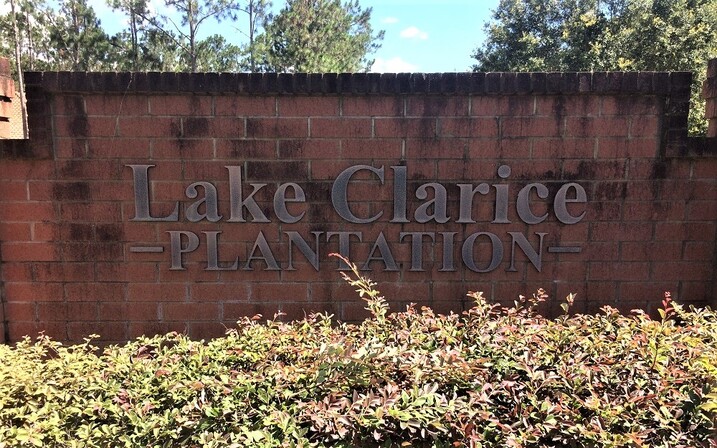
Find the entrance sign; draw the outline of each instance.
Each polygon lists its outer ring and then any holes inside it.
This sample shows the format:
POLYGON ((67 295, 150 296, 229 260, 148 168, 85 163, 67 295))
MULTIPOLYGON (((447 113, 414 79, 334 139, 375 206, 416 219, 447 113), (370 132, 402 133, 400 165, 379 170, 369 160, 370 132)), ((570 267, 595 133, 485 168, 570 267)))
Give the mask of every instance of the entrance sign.
MULTIPOLYGON (((541 271, 545 232, 535 231, 528 234, 510 231, 507 251, 497 232, 498 225, 511 223, 509 209, 511 202, 520 221, 531 226, 538 226, 549 218, 550 213, 535 214, 533 204, 540 202, 548 205, 556 221, 564 225, 577 225, 586 215, 587 192, 579 183, 567 182, 561 185, 553 195, 545 184, 537 182, 528 183, 515 192, 507 181, 512 173, 509 165, 500 165, 497 169, 498 182, 458 183, 448 185, 436 182, 423 183, 415 190, 415 198, 422 202, 413 211, 408 208, 408 167, 404 165, 385 166, 353 165, 338 173, 331 187, 331 202, 334 213, 348 224, 371 224, 383 219, 394 224, 419 223, 443 224, 452 221, 459 224, 484 224, 487 230, 471 233, 462 241, 455 241, 457 232, 441 231, 399 232, 399 242, 410 246, 411 259, 410 271, 424 271, 422 254, 425 242, 438 246, 442 255, 440 272, 454 272, 457 268, 453 247, 460 244, 460 258, 464 267, 478 273, 487 273, 499 268, 508 251, 509 262, 506 271, 515 272, 516 247, 525 255, 536 270, 541 271), (363 171, 372 173, 375 189, 387 188, 387 181, 392 182, 392 208, 364 216, 352 209, 349 193, 356 174, 363 171), (457 209, 449 209, 448 193, 450 189, 458 192, 457 209), (475 254, 478 242, 489 243, 487 254, 475 254), (386 179, 389 172, 393 179, 386 179)), ((306 217, 306 194, 299 184, 292 182, 281 183, 273 194, 273 213, 265 213, 254 198, 257 193, 267 187, 267 183, 249 183, 251 191, 244 184, 241 166, 227 165, 230 211, 229 216, 222 216, 219 211, 218 189, 210 181, 197 181, 186 186, 185 198, 193 201, 183 204, 177 199, 171 212, 163 216, 151 216, 150 170, 156 165, 126 165, 132 170, 135 206, 134 222, 191 222, 266 223, 277 221, 286 224, 299 223, 306 217)), ((263 261, 266 270, 294 270, 292 249, 296 248, 317 272, 320 268, 320 254, 333 244, 346 259, 352 259, 351 242, 365 242, 363 231, 312 231, 310 236, 286 229, 282 232, 287 238, 289 258, 283 266, 277 259, 262 229, 258 232, 253 247, 247 254, 231 255, 233 262, 221 262, 219 254, 221 231, 168 230, 171 270, 185 270, 184 258, 206 246, 206 271, 254 270, 254 261, 263 261)), ((386 271, 400 271, 391 246, 381 230, 374 239, 368 258, 362 264, 368 270, 371 261, 381 261, 386 271)), ((552 253, 580 253, 581 246, 551 246, 546 249, 552 253)), ((163 252, 164 246, 131 246, 132 252, 163 252)), ((341 261, 340 269, 347 268, 341 261)))

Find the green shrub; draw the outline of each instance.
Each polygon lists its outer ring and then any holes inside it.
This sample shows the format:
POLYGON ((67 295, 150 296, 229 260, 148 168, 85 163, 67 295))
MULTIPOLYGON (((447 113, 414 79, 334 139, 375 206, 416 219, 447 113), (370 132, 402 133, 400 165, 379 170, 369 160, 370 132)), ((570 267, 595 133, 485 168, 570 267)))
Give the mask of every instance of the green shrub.
POLYGON ((179 446, 226 447, 354 447, 358 446, 479 447, 715 447, 717 422, 717 316, 710 310, 686 310, 666 298, 660 321, 641 313, 626 316, 607 306, 599 316, 567 315, 547 320, 532 311, 544 297, 542 291, 508 309, 488 304, 479 293, 471 293, 476 306, 461 315, 436 315, 431 309, 411 307, 404 312, 392 314, 370 280, 356 276, 348 279, 366 301, 373 316, 360 324, 334 324, 329 316, 317 314, 292 323, 245 318, 223 338, 198 342, 176 333, 137 340, 99 352, 90 342, 68 348, 45 337, 20 342, 14 347, 0 345, 0 447, 28 446, 69 447, 170 447, 179 446))

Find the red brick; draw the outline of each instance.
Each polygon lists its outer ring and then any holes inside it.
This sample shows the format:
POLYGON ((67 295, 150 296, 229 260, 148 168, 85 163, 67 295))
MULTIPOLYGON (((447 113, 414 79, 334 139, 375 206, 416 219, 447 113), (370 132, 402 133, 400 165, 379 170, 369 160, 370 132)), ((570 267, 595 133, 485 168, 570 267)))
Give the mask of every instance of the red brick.
POLYGON ((654 137, 659 136, 660 129, 661 127, 657 117, 647 117, 643 118, 634 116, 631 118, 630 133, 630 138, 654 137))
POLYGON ((308 137, 309 127, 308 118, 248 118, 246 124, 246 138, 275 138, 279 139, 294 138, 303 138, 308 137))
POLYGON ((663 260, 667 261, 672 260, 680 260, 682 253, 682 242, 623 242, 621 245, 621 253, 620 260, 625 261, 640 261, 663 260))
POLYGON ((53 323, 49 322, 9 322, 8 325, 9 338, 8 342, 19 341, 25 336, 29 336, 31 339, 35 339, 41 332, 46 336, 48 336, 56 340, 68 341, 66 325, 64 322, 57 322, 53 323))
POLYGON ((406 116, 413 117, 459 117, 468 115, 469 105, 469 99, 465 97, 422 96, 410 96, 406 98, 406 116))
POLYGON ((713 158, 701 158, 694 163, 694 168, 692 178, 695 179, 708 179, 714 181, 717 176, 717 159, 713 158))
POLYGON ((116 221, 122 218, 121 209, 119 202, 97 202, 93 203, 65 203, 61 204, 61 211, 60 215, 62 219, 70 221, 87 221, 91 222, 104 221, 116 221))
POLYGON ((89 139, 87 145, 87 154, 91 157, 106 159, 122 159, 145 158, 150 155, 149 147, 150 141, 146 139, 124 138, 112 138, 110 139, 89 139))
POLYGON ((590 180, 608 180, 612 179, 621 180, 625 177, 626 169, 626 163, 623 161, 596 161, 574 160, 565 160, 563 164, 564 177, 571 179, 576 179, 578 182, 590 180))
MULTIPOLYGON (((115 117, 120 116, 125 116, 146 115, 148 112, 148 101, 146 96, 140 95, 119 95, 102 94, 98 95, 88 95, 84 98, 87 115, 107 115, 115 117)), ((74 113, 68 113, 68 115, 74 115, 74 113)))
POLYGON ((29 302, 8 302, 4 304, 5 320, 10 321, 32 321, 36 320, 36 304, 29 302))
POLYGON ((653 262, 652 275, 652 279, 658 281, 674 280, 689 281, 710 281, 713 273, 713 268, 709 263, 689 262, 679 262, 666 260, 664 263, 653 262))
MULTIPOLYGON (((224 139, 215 141, 215 159, 231 159, 240 162, 246 160, 251 160, 272 159, 277 157, 277 142, 273 140, 235 139, 227 140, 224 139)), ((307 147, 311 146, 307 140, 296 140, 307 147)), ((204 143, 207 149, 211 147, 207 143, 204 143)), ((182 155, 175 152, 175 158, 182 155)), ((278 144, 284 144, 283 139, 278 144)), ((286 142, 295 142, 295 140, 289 140, 286 142)))
POLYGON ((710 222, 675 223, 667 222, 659 222, 655 224, 655 241, 698 241, 713 242, 715 239, 715 224, 710 222))
POLYGON ((499 123, 497 118, 462 118, 447 117, 439 119, 439 136, 444 137, 499 137, 499 123))
POLYGON ((63 291, 63 285, 60 283, 31 283, 9 282, 5 284, 5 297, 8 302, 13 302, 17 301, 30 302, 57 301, 63 300, 64 296, 63 291))
POLYGON ((234 116, 255 117, 276 116, 276 104, 277 98, 268 96, 267 97, 257 96, 218 96, 214 98, 215 104, 215 115, 220 116, 225 115, 234 116))
POLYGON ((59 251, 56 245, 42 242, 19 242, 17 243, 9 242, 3 243, 2 252, 2 256, 3 262, 12 261, 31 261, 35 262, 44 261, 54 261, 59 259, 59 251))
POLYGON ((588 279, 591 281, 622 280, 633 281, 644 281, 649 279, 649 263, 645 262, 590 262, 589 267, 588 279))
POLYGON ((226 333, 227 328, 222 324, 218 322, 192 322, 188 324, 187 335, 195 340, 202 339, 209 339, 223 337, 226 333))
POLYGON ((93 300, 100 301, 124 301, 126 285, 122 283, 103 283, 93 282, 91 283, 67 283, 65 286, 65 296, 67 301, 89 301, 93 300))
POLYGON ((717 197, 710 201, 693 201, 688 206, 686 217, 687 221, 713 221, 717 220, 717 197))
POLYGON ((277 98, 277 108, 279 117, 306 117, 329 116, 339 116, 339 96, 315 97, 297 97, 287 96, 277 98))
MULTIPOLYGON (((54 111, 56 115, 84 115, 86 110, 85 105, 85 98, 81 95, 62 94, 54 97, 54 111)), ((87 100, 91 100, 94 96, 90 96, 87 100)))
POLYGON ((621 159, 629 157, 634 158, 650 158, 655 157, 658 153, 661 141, 657 138, 643 138, 637 139, 633 138, 626 141, 624 138, 604 137, 598 139, 597 158, 616 158, 621 159))
POLYGON ((572 162, 584 164, 593 163, 588 160, 593 158, 596 150, 596 139, 588 138, 543 138, 532 140, 532 158, 539 159, 543 158, 582 159, 578 161, 565 161, 572 162))
POLYGON ((130 263, 102 262, 95 263, 95 280, 99 282, 111 282, 115 281, 120 282, 130 281, 135 282, 146 282, 150 283, 158 281, 159 276, 157 263, 134 262, 130 263))
POLYGON ((114 179, 120 179, 124 169, 123 165, 118 162, 120 161, 109 159, 111 160, 94 161, 78 160, 74 160, 58 163, 59 176, 67 180, 82 179, 86 179, 90 180, 95 179, 103 180, 114 179))
POLYGON ((708 242, 684 242, 684 248, 683 259, 686 261, 703 261, 707 262, 713 259, 714 255, 714 246, 708 242))
POLYGON ((181 301, 188 299, 188 285, 181 283, 141 283, 137 282, 128 284, 127 301, 148 302, 181 301))
POLYGON ((144 137, 169 137, 176 138, 181 137, 181 133, 182 129, 180 119, 178 118, 152 117, 143 118, 135 117, 129 117, 127 118, 119 118, 119 136, 131 138, 144 137))
MULTIPOLYGON (((563 129, 563 120, 557 117, 553 118, 533 117, 518 118, 514 117, 506 117, 500 119, 500 128, 501 136, 506 137, 560 137, 563 129)), ((567 136, 580 136, 568 131, 567 136)))
POLYGON ((74 302, 70 303, 62 302, 48 302, 46 303, 38 303, 37 308, 37 315, 39 320, 43 322, 64 321, 70 320, 77 321, 91 321, 97 319, 98 302, 74 302))
POLYGON ((437 118, 376 118, 374 121, 375 136, 381 138, 399 138, 403 137, 428 138, 435 138, 437 135, 437 118))
POLYGON ((342 98, 342 115, 348 117, 391 117, 402 116, 404 113, 404 97, 366 96, 351 96, 342 98))
POLYGON ((55 132, 58 137, 72 137, 76 138, 89 137, 111 137, 117 135, 117 127, 118 119, 114 117, 94 117, 90 118, 77 116, 55 116, 55 132))
POLYGON ((0 191, 2 191, 3 197, 3 201, 23 201, 28 199, 28 182, 22 181, 0 181, 0 191))
POLYGON ((648 241, 652 239, 653 229, 653 224, 649 223, 629 223, 596 222, 590 224, 590 241, 648 241))
POLYGON ((54 205, 49 202, 5 202, 0 209, 0 222, 23 222, 46 221, 54 220, 56 216, 54 205))
POLYGON ((412 160, 423 160, 460 159, 465 159, 467 148, 467 142, 456 139, 407 139, 405 142, 405 151, 406 157, 412 160))
POLYGON ((685 204, 681 202, 661 202, 657 201, 649 202, 628 202, 624 208, 623 217, 624 221, 668 221, 683 220, 685 216, 685 204))
MULTIPOLYGON (((250 285, 239 283, 194 283, 190 286, 190 296, 193 301, 198 302, 227 302, 245 300, 249 297, 250 285)), ((240 275, 243 273, 237 272, 236 274, 240 275)), ((250 275, 253 273, 247 273, 250 275)))
POLYGON ((4 159, 0 165, 0 178, 4 181, 15 180, 40 179, 51 178, 54 176, 55 168, 54 162, 52 163, 45 161, 19 161, 4 159))
POLYGON ((630 115, 628 116, 643 115, 654 116, 659 114, 659 104, 656 97, 648 96, 643 97, 631 96, 602 96, 601 115, 630 115))
POLYGON ((559 96, 549 95, 535 97, 535 114, 540 116, 559 117, 575 116, 582 117, 596 116, 599 112, 599 99, 593 96, 585 95, 561 95, 559 96))
POLYGON ((118 342, 127 340, 127 324, 123 322, 68 322, 67 327, 67 338, 69 341, 80 342, 92 334, 100 335, 98 341, 107 341, 118 342))
POLYGON ((25 262, 14 263, 8 262, 3 262, 1 273, 3 282, 33 282, 33 264, 25 262))
MULTIPOLYGON (((245 119, 241 118, 219 117, 193 117, 188 117, 182 118, 182 137, 186 138, 242 138, 246 135, 245 128, 245 119)), ((180 150, 189 145, 188 140, 179 140, 177 145, 180 150)), ((210 140, 202 142, 197 142, 197 146, 201 148, 211 144, 210 140)))
POLYGON ((162 313, 164 320, 169 321, 218 321, 220 318, 220 305, 211 303, 166 303, 162 305, 162 313))
POLYGON ((138 321, 157 320, 159 315, 159 305, 155 303, 137 302, 109 302, 109 303, 102 301, 99 305, 99 320, 106 321, 126 321, 133 322, 138 321))
POLYGON ((209 96, 185 95, 158 95, 149 97, 149 106, 151 115, 160 116, 205 116, 212 115, 212 97, 209 96))
MULTIPOLYGON (((278 158, 283 159, 301 160, 306 159, 312 160, 321 159, 339 159, 341 156, 341 142, 337 140, 280 140, 278 143, 278 158)), ((365 140, 359 140, 364 145, 369 146, 365 140)), ((273 158, 273 155, 269 155, 263 158, 273 158)))
POLYGON ((566 119, 566 135, 576 137, 600 137, 611 136, 628 137, 629 133, 629 122, 626 118, 620 117, 603 118, 601 117, 570 117, 566 119))
POLYGON ((6 242, 9 241, 26 241, 31 239, 31 223, 16 223, 0 222, 0 241, 6 242))
POLYGON ((130 322, 128 330, 128 338, 136 338, 142 336, 150 336, 166 334, 173 331, 179 333, 187 333, 187 325, 183 322, 161 322, 152 321, 148 322, 130 322))
POLYGON ((254 301, 271 302, 283 301, 292 302, 304 302, 309 299, 308 284, 304 283, 293 283, 289 284, 281 283, 256 283, 251 286, 251 295, 250 299, 254 301))
POLYGON ((335 137, 350 138, 366 138, 372 136, 372 126, 371 119, 365 118, 310 118, 310 133, 312 138, 331 138, 335 137))

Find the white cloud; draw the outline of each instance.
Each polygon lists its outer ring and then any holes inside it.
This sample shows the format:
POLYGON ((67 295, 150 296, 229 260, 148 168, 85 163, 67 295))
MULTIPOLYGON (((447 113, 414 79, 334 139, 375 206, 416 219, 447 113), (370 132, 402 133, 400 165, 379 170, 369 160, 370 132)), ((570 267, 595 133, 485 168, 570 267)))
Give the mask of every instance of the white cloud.
POLYGON ((399 19, 398 19, 394 17, 386 17, 381 20, 381 22, 384 24, 394 24, 399 22, 399 19))
POLYGON ((376 58, 371 68, 371 72, 378 73, 410 73, 418 71, 418 66, 405 61, 399 57, 395 57, 387 59, 376 58))
POLYGON ((424 40, 428 39, 428 34, 425 32, 414 26, 412 26, 405 29, 400 32, 400 37, 408 39, 417 39, 424 40))

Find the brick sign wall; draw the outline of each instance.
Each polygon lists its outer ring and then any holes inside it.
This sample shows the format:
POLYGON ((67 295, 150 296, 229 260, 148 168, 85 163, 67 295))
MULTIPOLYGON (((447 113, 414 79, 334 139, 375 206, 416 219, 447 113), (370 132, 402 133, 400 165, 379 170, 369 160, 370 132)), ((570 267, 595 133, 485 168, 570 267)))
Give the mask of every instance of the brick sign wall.
POLYGON ((667 290, 684 303, 714 304, 717 160, 710 152, 714 139, 692 140, 685 135, 690 76, 684 73, 508 73, 416 75, 319 75, 27 73, 30 140, 0 143, 0 233, 5 341, 42 331, 67 342, 98 332, 104 341, 121 341, 142 334, 178 330, 199 338, 219 335, 242 315, 284 313, 294 319, 310 311, 328 311, 344 322, 364 317, 363 303, 340 278, 341 262, 328 253, 341 252, 367 271, 396 310, 413 301, 446 313, 471 307, 466 291, 483 291, 486 297, 505 304, 542 286, 551 297, 541 311, 555 314, 564 295, 577 293, 575 312, 595 312, 603 305, 654 310, 667 290))

